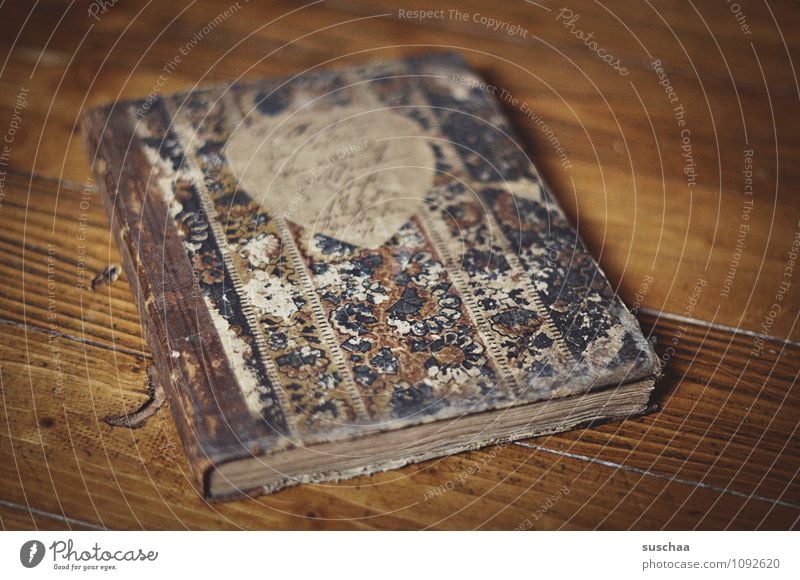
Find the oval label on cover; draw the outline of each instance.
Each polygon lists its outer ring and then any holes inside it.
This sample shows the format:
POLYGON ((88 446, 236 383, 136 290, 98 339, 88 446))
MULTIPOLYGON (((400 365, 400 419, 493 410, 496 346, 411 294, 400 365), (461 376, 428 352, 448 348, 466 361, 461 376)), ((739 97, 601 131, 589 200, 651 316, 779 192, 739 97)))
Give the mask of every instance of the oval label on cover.
POLYGON ((284 218, 319 233, 359 246, 373 248, 382 245, 419 209, 433 183, 435 171, 435 159, 430 146, 415 122, 389 110, 348 106, 328 109, 304 109, 275 116, 259 116, 254 120, 247 120, 238 127, 227 144, 225 152, 229 165, 244 190, 273 215, 284 218))

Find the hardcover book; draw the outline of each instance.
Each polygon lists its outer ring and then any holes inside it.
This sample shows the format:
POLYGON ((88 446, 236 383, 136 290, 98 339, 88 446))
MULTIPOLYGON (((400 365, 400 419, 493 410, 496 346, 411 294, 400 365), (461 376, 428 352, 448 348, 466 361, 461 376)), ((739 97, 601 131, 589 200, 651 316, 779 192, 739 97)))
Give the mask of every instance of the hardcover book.
POLYGON ((645 411, 659 366, 652 348, 576 234, 480 78, 455 54, 434 55, 337 69, 316 69, 288 78, 248 82, 111 105, 89 111, 83 121, 89 152, 138 306, 158 378, 165 388, 190 464, 206 498, 221 499, 274 491, 297 483, 339 480, 496 443, 566 430, 587 422, 627 417, 645 411))

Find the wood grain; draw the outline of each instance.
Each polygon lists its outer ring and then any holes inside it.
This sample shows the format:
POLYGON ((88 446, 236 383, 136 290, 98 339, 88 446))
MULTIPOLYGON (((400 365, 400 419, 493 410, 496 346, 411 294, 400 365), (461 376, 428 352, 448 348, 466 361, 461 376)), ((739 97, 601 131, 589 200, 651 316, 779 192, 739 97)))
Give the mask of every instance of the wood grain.
POLYGON ((655 475, 689 480, 737 493, 761 495, 797 504, 800 499, 799 463, 795 455, 800 441, 796 418, 800 412, 797 381, 800 350, 798 346, 770 340, 765 356, 751 358, 752 336, 654 316, 648 313, 640 316, 644 329, 657 339, 657 351, 667 363, 667 373, 658 386, 657 400, 660 409, 649 416, 622 424, 612 424, 537 439, 527 443, 567 454, 578 454, 592 459, 650 472, 655 475))
MULTIPOLYGON (((576 528, 607 527, 688 527, 789 528, 800 514, 797 492, 771 498, 750 493, 723 493, 721 485, 691 481, 661 465, 663 477, 647 476, 626 464, 619 467, 603 464, 625 452, 626 431, 643 420, 633 419, 616 426, 624 434, 615 438, 610 455, 584 448, 597 463, 570 456, 544 439, 535 441, 536 448, 513 445, 465 454, 339 484, 299 486, 261 499, 210 505, 196 495, 174 426, 164 413, 140 430, 130 431, 109 428, 99 420, 105 414, 137 404, 136 389, 144 389, 145 374, 133 356, 118 353, 114 362, 103 348, 83 344, 80 350, 68 348, 69 339, 56 339, 55 346, 61 353, 61 367, 66 379, 61 393, 51 393, 43 386, 48 377, 48 339, 39 333, 28 335, 27 347, 3 345, 5 393, 4 410, 15 430, 0 442, 2 455, 12 458, 17 470, 4 469, 0 475, 8 500, 19 504, 27 501, 50 513, 113 528, 256 528, 261 526, 285 528, 407 528, 518 527, 564 486, 569 490, 555 511, 537 522, 540 526, 576 528), (32 389, 10 383, 6 375, 20 374, 22 367, 30 373, 32 389)), ((713 451, 713 441, 700 444, 705 452, 713 451)), ((23 329, 15 328, 10 336, 22 336, 23 329)))
MULTIPOLYGON (((2 87, 13 95, 25 84, 32 89, 24 120, 29 131, 15 142, 14 168, 83 182, 89 174, 82 145, 74 135, 80 110, 92 104, 188 88, 199 82, 217 82, 302 71, 331 60, 331 46, 337 50, 336 64, 444 48, 459 49, 489 80, 538 112, 566 149, 572 168, 565 172, 540 128, 516 106, 505 107, 568 212, 626 300, 634 295, 647 275, 658 276, 646 298, 648 306, 682 314, 698 271, 711 283, 696 308, 703 319, 756 331, 769 311, 786 259, 786 249, 798 227, 800 208, 789 184, 800 180, 796 159, 800 143, 776 119, 791 118, 800 94, 790 74, 789 53, 766 13, 753 21, 760 26, 752 39, 742 34, 723 6, 694 8, 658 4, 650 12, 626 11, 624 21, 636 39, 607 11, 588 2, 573 6, 585 30, 602 31, 603 46, 629 63, 631 74, 624 78, 613 72, 547 12, 531 6, 463 6, 463 12, 524 24, 531 36, 522 40, 453 19, 415 21, 400 19, 388 3, 358 8, 342 3, 309 6, 269 24, 299 5, 281 2, 266 8, 250 4, 197 44, 170 74, 159 77, 187 39, 219 14, 219 6, 196 3, 166 28, 185 5, 157 3, 135 17, 141 6, 125 3, 97 23, 78 10, 69 12, 49 43, 33 79, 29 79, 43 31, 25 32, 18 42, 29 49, 12 51, 2 87), (722 299, 719 291, 732 259, 741 222, 743 150, 753 149, 756 197, 745 251, 730 298, 722 299), (649 63, 660 57, 687 115, 699 177, 693 192, 687 188, 680 148, 681 136, 673 110, 649 63), (715 23, 711 35, 703 23, 715 23)), ((790 309, 780 312, 770 333, 800 340, 790 309)), ((786 33, 796 30, 797 14, 776 5, 775 13, 786 33)), ((10 115, 11 100, 0 112, 10 115)))
MULTIPOLYGON (((228 6, 217 3, 118 3, 97 22, 86 15, 87 3, 44 2, 2 7, 4 67, 0 71, 0 135, 10 124, 20 89, 29 91, 6 165, 0 204, 0 382, 3 422, 0 432, 0 520, 5 529, 121 528, 170 529, 614 528, 796 529, 800 512, 797 388, 800 293, 793 279, 760 357, 752 356, 753 343, 775 300, 800 223, 800 137, 791 127, 800 95, 792 63, 798 59, 800 15, 791 3, 740 2, 753 33, 744 35, 725 3, 656 2, 618 7, 582 0, 568 3, 582 28, 631 70, 620 77, 555 18, 562 3, 459 3, 458 10, 521 25, 528 37, 512 36, 470 20, 402 18, 389 1, 248 4, 197 43, 158 89, 163 92, 188 89, 196 84, 295 73, 333 59, 336 66, 445 48, 459 50, 487 79, 539 113, 565 150, 571 166, 565 170, 542 128, 516 104, 503 106, 565 209, 627 303, 641 302, 640 318, 668 364, 658 388, 660 411, 643 417, 457 456, 340 484, 303 486, 255 500, 209 505, 194 493, 175 429, 165 410, 137 431, 111 429, 100 418, 138 406, 144 400, 149 353, 125 278, 95 294, 75 287, 120 257, 93 185, 84 185, 91 170, 77 132, 80 112, 92 104, 148 95, 180 48, 228 6), (660 58, 686 112, 698 175, 697 186, 688 188, 674 111, 650 63, 660 58), (744 150, 753 149, 754 204, 730 296, 719 295, 743 224, 744 150), (696 304, 691 300, 699 279, 705 282, 696 304)), ((406 11, 436 4, 416 0, 402 2, 406 11)))
POLYGON ((0 505, 0 530, 25 530, 32 529, 41 531, 93 530, 97 528, 78 520, 69 519, 8 502, 0 505))

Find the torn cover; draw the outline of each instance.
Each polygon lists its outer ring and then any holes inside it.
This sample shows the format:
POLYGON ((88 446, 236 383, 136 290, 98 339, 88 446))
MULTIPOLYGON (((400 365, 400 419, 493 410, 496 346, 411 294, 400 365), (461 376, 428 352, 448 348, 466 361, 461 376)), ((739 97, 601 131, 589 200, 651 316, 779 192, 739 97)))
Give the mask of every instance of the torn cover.
POLYGON ((201 481, 215 464, 251 454, 275 454, 284 449, 358 437, 432 421, 607 388, 655 375, 659 366, 652 349, 548 191, 493 98, 480 88, 481 80, 454 54, 438 54, 340 69, 316 69, 288 78, 241 83, 141 101, 118 103, 88 112, 84 125, 89 150, 137 300, 151 349, 193 468, 201 481))

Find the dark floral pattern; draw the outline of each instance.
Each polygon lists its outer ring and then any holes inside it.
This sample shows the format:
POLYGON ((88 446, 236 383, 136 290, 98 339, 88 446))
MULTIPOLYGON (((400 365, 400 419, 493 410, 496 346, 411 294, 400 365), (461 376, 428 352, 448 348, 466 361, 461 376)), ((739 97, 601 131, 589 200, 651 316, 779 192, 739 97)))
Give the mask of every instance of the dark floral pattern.
POLYGON ((297 226, 295 230, 324 306, 328 309, 331 326, 338 332, 356 383, 360 385, 370 413, 376 418, 418 412, 420 408, 440 409, 449 405, 448 394, 459 391, 463 398, 480 398, 484 392, 482 380, 495 377, 496 371, 460 296, 456 290, 441 259, 416 219, 412 219, 382 247, 372 250, 351 247, 343 248, 320 236, 310 236, 297 226))
POLYGON ((222 262, 215 252, 211 251, 207 251, 193 255, 193 263, 195 274, 197 277, 207 284, 214 284, 221 283, 224 278, 224 266, 222 262))
POLYGON ((371 308, 367 305, 359 303, 346 303, 332 311, 330 319, 333 325, 337 330, 343 334, 360 336, 368 333, 370 328, 379 322, 374 315, 371 308))
POLYGON ((313 377, 318 374, 321 370, 327 369, 330 362, 324 355, 324 352, 320 349, 304 346, 299 349, 295 350, 283 355, 276 357, 276 361, 280 370, 293 379, 301 379, 305 380, 313 377))
POLYGON ((454 331, 445 332, 441 337, 427 345, 430 355, 424 364, 429 375, 449 383, 454 383, 456 387, 483 373, 483 368, 486 364, 485 348, 471 336, 467 327, 461 326, 454 331))
POLYGON ((269 232, 269 226, 270 218, 255 201, 250 203, 218 204, 216 209, 227 236, 229 240, 241 240, 269 232))

